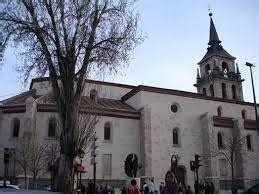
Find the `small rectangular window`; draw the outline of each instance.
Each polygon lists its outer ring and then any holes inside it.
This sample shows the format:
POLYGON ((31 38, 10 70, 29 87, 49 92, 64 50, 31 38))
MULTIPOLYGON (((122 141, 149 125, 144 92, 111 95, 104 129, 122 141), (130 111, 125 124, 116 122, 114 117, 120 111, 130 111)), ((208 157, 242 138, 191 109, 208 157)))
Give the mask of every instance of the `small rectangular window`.
POLYGON ((107 175, 111 176, 112 172, 112 154, 104 154, 103 157, 103 175, 107 175))
POLYGON ((219 159, 219 168, 220 176, 226 176, 227 174, 227 168, 226 165, 227 167, 226 160, 224 159, 219 159))

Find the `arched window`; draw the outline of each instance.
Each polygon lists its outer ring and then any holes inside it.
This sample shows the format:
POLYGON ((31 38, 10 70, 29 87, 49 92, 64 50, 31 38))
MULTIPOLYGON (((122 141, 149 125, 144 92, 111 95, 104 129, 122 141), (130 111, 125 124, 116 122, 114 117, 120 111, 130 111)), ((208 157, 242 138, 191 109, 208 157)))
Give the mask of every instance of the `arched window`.
POLYGON ((105 123, 104 128, 104 140, 111 140, 111 127, 110 123, 105 123))
POLYGON ((247 150, 252 150, 251 140, 251 136, 249 135, 246 136, 247 150))
POLYGON ((222 62, 222 70, 223 72, 227 72, 228 74, 229 70, 228 65, 226 62, 222 62))
POLYGON ((90 98, 92 101, 96 101, 97 99, 97 91, 94 89, 93 88, 90 92, 90 98))
POLYGON ((222 98, 227 98, 226 88, 226 84, 224 83, 222 83, 222 98))
POLYGON ((237 98, 236 91, 236 86, 234 85, 232 85, 232 98, 235 99, 237 98))
POLYGON ((210 74, 211 72, 210 64, 207 64, 205 67, 205 72, 206 74, 210 74))
POLYGON ((214 96, 214 87, 212 83, 210 86, 210 93, 213 98, 214 96))
POLYGON ((173 130, 173 145, 179 145, 179 140, 178 137, 179 139, 178 129, 176 128, 174 129, 173 130))
POLYGON ((206 88, 203 88, 203 94, 206 95, 207 95, 206 92, 206 88))
POLYGON ((48 128, 48 137, 55 137, 56 135, 56 122, 55 118, 51 118, 49 121, 48 128))
POLYGON ((220 132, 217 134, 218 146, 218 148, 223 148, 223 144, 222 135, 220 132))
POLYGON ((222 115, 222 107, 220 105, 217 109, 217 114, 220 118, 222 115))
POLYGON ((246 119, 246 110, 242 110, 241 115, 242 113, 242 118, 245 119, 246 119))
POLYGON ((19 137, 20 124, 20 120, 16 118, 15 120, 14 118, 13 125, 13 132, 12 137, 19 137))

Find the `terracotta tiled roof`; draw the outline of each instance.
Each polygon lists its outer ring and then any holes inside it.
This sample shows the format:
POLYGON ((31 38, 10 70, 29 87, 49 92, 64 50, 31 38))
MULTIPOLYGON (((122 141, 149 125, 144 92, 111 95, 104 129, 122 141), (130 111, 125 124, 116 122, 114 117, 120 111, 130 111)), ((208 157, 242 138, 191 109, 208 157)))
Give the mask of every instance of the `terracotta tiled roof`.
POLYGON ((30 97, 34 97, 32 98, 36 99, 40 96, 36 95, 36 89, 32 89, 32 90, 27 91, 12 97, 7 99, 3 101, 2 100, 2 105, 7 105, 5 106, 12 105, 18 105, 25 104, 26 99, 30 97))
MULTIPOLYGON (((130 89, 134 89, 136 86, 124 84, 116 83, 112 82, 100 81, 88 79, 87 80, 86 82, 89 83, 101 85, 112 86, 117 87, 130 89)), ((30 86, 30 89, 32 89, 32 87, 35 82, 39 82, 50 81, 50 78, 48 77, 38 77, 40 78, 36 78, 32 79, 30 86)))
MULTIPOLYGON (((202 99, 203 100, 216 101, 230 103, 244 105, 250 106, 254 106, 254 103, 253 103, 242 101, 231 99, 227 99, 215 97, 207 96, 203 94, 196 93, 178 90, 161 88, 156 87, 139 85, 139 86, 127 93, 125 95, 121 97, 122 101, 126 101, 141 91, 149 92, 153 93, 157 93, 171 95, 180 96, 190 98, 202 99)), ((259 104, 256 105, 259 107, 259 104)))
MULTIPOLYGON (((120 111, 137 112, 134 108, 130 106, 121 100, 110 99, 104 98, 99 98, 95 101, 93 101, 87 96, 83 96, 81 99, 81 106, 88 107, 96 108, 100 110, 100 109, 120 111)), ((36 100, 37 103, 43 105, 56 105, 54 97, 52 93, 49 93, 43 96, 42 96, 36 100)))
MULTIPOLYGON (((90 97, 84 96, 81 101, 80 110, 81 113, 88 113, 96 115, 114 117, 125 118, 136 119, 140 119, 140 112, 136 110, 121 100, 108 99, 104 98, 99 98, 95 101, 90 100, 90 97)), ((32 97, 36 100, 37 104, 37 112, 58 112, 58 111, 52 91, 46 94, 41 96, 35 94, 35 90, 31 90, 20 94, 16 96, 3 101, 0 107, 4 113, 24 113, 26 110, 26 106, 25 102, 27 98, 32 97)))

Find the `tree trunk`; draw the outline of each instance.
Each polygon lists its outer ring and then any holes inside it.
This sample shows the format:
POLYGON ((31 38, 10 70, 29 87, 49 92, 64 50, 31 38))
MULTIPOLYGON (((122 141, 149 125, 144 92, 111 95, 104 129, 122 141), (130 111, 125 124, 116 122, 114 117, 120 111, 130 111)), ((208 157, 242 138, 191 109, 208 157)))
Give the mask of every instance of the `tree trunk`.
POLYGON ((32 188, 35 189, 36 178, 34 174, 33 178, 32 182, 33 180, 32 184, 32 188))
POLYGON ((27 184, 27 174, 25 169, 24 173, 25 177, 24 176, 25 189, 28 189, 27 184))
MULTIPOLYGON (((66 87, 63 87, 64 96, 68 97, 64 99, 64 105, 65 106, 59 107, 60 111, 60 117, 62 121, 62 129, 60 139, 60 157, 58 173, 57 180, 57 190, 61 192, 70 192, 71 194, 73 187, 73 162, 76 155, 77 154, 75 148, 76 143, 74 139, 74 135, 76 126, 78 109, 78 104, 74 98, 73 99, 74 94, 74 90, 70 88, 63 84, 66 87)), ((72 88, 74 83, 72 80, 72 88)))
POLYGON ((62 191, 68 193, 72 193, 73 187, 73 167, 73 160, 70 159, 66 154, 62 153, 60 156, 59 166, 57 178, 56 184, 57 182, 57 191, 62 191))
POLYGON ((234 172, 234 165, 233 156, 231 156, 231 190, 232 194, 235 194, 235 187, 234 189, 235 184, 233 183, 235 183, 234 172))

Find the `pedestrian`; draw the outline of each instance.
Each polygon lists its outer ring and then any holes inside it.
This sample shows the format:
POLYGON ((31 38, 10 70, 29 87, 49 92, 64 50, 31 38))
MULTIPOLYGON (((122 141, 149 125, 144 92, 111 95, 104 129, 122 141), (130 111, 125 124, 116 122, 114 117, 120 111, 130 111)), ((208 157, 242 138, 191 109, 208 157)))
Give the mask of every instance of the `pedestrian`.
POLYGON ((121 190, 121 194, 126 194, 127 192, 127 190, 125 186, 123 186, 123 188, 121 190))
POLYGON ((162 189, 164 186, 164 182, 160 182, 159 191, 161 194, 162 189))
POLYGON ((94 193, 94 190, 92 181, 91 180, 88 182, 88 186, 87 193, 90 194, 94 193))
POLYGON ((185 194, 193 194, 193 193, 190 186, 188 184, 185 194))
POLYGON ((147 183, 145 181, 143 187, 144 194, 149 194, 149 188, 147 183))
POLYGON ((82 183, 80 187, 81 189, 81 193, 84 194, 86 193, 86 188, 82 183))
POLYGON ((149 185, 148 186, 149 190, 149 194, 154 194, 155 190, 155 187, 154 182, 152 179, 150 182, 149 180, 149 185))
POLYGON ((102 191, 102 194, 108 194, 109 190, 107 184, 106 184, 102 191))
POLYGON ((183 194, 183 189, 181 183, 182 182, 179 182, 178 191, 179 194, 183 194))
POLYGON ((128 189, 128 194, 139 194, 140 193, 139 190, 137 183, 135 179, 132 179, 131 182, 131 184, 129 188, 128 189))
POLYGON ((112 186, 110 190, 110 194, 115 194, 115 190, 113 186, 112 186))
POLYGON ((213 182, 211 182, 210 185, 210 193, 213 194, 214 194, 215 188, 213 182))
POLYGON ((178 192, 177 181, 174 173, 170 171, 168 171, 165 176, 165 185, 162 190, 161 193, 162 194, 178 194, 178 192))
POLYGON ((206 183, 205 181, 205 190, 204 194, 210 194, 210 186, 207 181, 206 183))
POLYGON ((96 186, 95 191, 96 194, 100 194, 102 186, 100 189, 99 186, 96 186))

